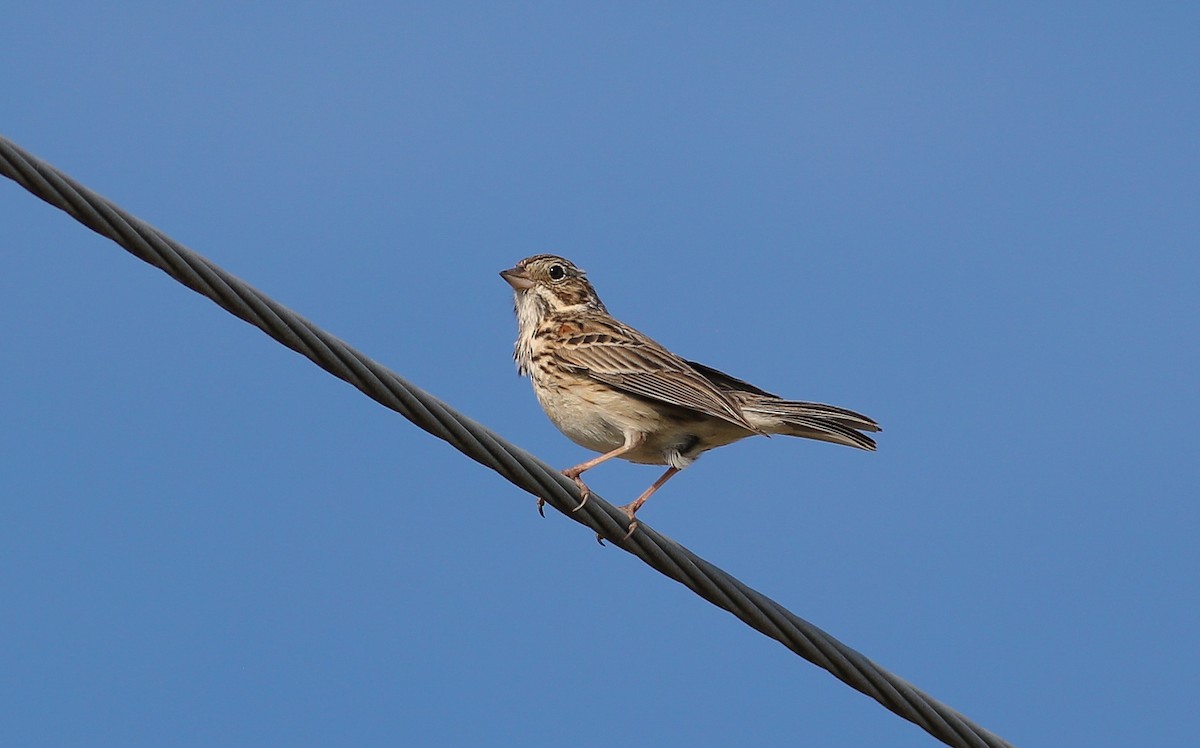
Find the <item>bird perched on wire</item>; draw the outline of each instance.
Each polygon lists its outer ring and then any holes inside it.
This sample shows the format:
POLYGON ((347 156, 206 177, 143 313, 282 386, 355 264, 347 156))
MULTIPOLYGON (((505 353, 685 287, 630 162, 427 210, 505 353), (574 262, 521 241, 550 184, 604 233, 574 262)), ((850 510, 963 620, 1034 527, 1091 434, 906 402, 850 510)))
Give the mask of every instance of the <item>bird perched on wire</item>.
POLYGON ((877 422, 856 412, 824 404, 786 400, 708 366, 682 359, 645 335, 611 317, 582 270, 563 257, 539 253, 500 273, 514 290, 518 334, 513 355, 520 374, 530 376, 537 399, 554 425, 575 443, 601 455, 563 471, 581 490, 583 506, 591 492, 580 475, 616 456, 635 463, 667 465, 667 471, 636 499, 621 508, 629 519, 627 539, 637 527, 636 513, 649 497, 704 452, 753 435, 786 435, 826 441, 872 451, 876 443, 861 431, 880 432, 877 422))

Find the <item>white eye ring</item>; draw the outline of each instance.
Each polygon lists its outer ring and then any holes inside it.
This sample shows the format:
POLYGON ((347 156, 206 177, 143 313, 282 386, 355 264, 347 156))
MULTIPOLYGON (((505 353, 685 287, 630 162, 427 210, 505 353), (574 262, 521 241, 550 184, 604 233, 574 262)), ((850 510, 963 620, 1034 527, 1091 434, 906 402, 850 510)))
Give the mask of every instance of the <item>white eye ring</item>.
POLYGON ((562 281, 566 276, 566 270, 560 265, 556 264, 550 266, 547 272, 549 277, 553 281, 562 281))

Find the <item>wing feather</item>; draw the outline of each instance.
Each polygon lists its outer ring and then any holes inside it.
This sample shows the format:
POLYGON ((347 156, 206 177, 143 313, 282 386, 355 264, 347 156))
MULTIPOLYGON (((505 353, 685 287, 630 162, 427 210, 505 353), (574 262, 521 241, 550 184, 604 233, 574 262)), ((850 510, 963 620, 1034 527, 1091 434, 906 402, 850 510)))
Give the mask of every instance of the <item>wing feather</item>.
POLYGON ((595 380, 636 395, 704 413, 755 432, 762 432, 747 420, 733 400, 688 363, 638 331, 613 321, 589 320, 588 333, 569 338, 556 350, 556 354, 564 364, 584 371, 595 380), (607 328, 607 332, 598 334, 594 331, 597 326, 607 328))

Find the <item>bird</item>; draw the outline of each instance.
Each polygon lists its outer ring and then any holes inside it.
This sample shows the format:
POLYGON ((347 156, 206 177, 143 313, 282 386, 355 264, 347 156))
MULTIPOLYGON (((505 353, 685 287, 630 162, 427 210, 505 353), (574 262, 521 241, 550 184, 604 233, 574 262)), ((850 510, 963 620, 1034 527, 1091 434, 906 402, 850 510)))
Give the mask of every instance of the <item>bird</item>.
MULTIPOLYGON (((581 499, 574 512, 583 507, 592 493, 580 476, 614 457, 640 464, 665 465, 667 470, 636 499, 620 508, 629 520, 625 540, 638 528, 637 512, 668 480, 695 461, 702 453, 756 435, 785 435, 825 441, 874 452, 876 442, 864 433, 883 430, 872 418, 847 409, 819 403, 787 400, 711 367, 678 356, 648 336, 611 316, 584 271, 565 258, 551 254, 536 254, 499 273, 512 288, 518 329, 513 355, 519 375, 530 377, 537 400, 553 424, 574 443, 600 455, 561 471, 579 487, 581 499)), ((538 498, 538 511, 544 515, 544 499, 538 498)))

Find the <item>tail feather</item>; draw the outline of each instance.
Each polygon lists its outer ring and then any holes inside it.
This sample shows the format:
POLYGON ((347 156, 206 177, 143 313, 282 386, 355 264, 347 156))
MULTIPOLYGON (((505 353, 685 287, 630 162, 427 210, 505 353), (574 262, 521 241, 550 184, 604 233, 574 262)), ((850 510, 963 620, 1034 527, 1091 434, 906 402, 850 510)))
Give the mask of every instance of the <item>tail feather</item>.
POLYGON ((767 433, 794 436, 825 441, 872 451, 876 448, 875 441, 860 431, 878 432, 883 429, 872 419, 854 411, 821 403, 788 401, 728 374, 696 362, 687 362, 695 369, 733 399, 748 420, 767 433))
POLYGON ((870 418, 848 410, 824 404, 781 400, 762 397, 751 397, 740 403, 742 411, 751 422, 768 432, 825 441, 872 451, 876 448, 875 441, 860 431, 881 432, 878 424, 870 418))
POLYGON ((812 417, 834 421, 854 429, 873 432, 878 432, 883 429, 872 419, 857 412, 835 406, 810 402, 781 400, 768 400, 761 403, 755 402, 748 405, 752 407, 761 407, 785 417, 792 415, 803 417, 812 417))

